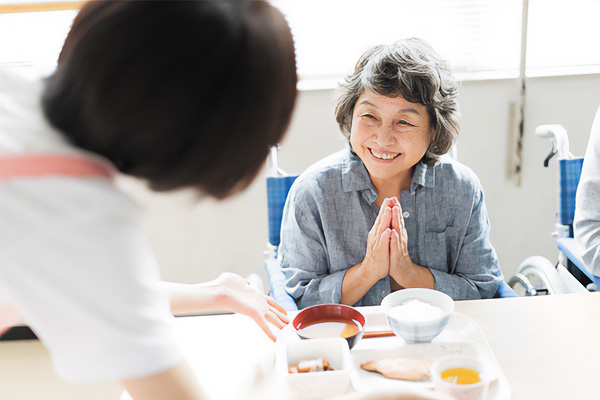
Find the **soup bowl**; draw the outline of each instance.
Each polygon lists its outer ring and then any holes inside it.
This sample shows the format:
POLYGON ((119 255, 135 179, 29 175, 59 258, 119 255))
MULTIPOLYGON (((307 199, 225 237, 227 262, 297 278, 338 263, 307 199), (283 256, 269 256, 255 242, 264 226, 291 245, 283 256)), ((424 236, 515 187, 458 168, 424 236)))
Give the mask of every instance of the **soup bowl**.
POLYGON ((353 307, 341 304, 321 304, 305 308, 300 311, 292 321, 292 325, 298 336, 302 339, 313 339, 335 337, 341 337, 346 340, 350 349, 354 347, 363 336, 366 320, 363 314, 353 307))
POLYGON ((381 306, 387 318, 389 326, 396 336, 403 338, 408 343, 426 343, 430 342, 439 335, 447 324, 454 309, 454 302, 452 298, 444 293, 436 290, 421 288, 409 288, 396 291, 386 296, 382 301, 381 306))

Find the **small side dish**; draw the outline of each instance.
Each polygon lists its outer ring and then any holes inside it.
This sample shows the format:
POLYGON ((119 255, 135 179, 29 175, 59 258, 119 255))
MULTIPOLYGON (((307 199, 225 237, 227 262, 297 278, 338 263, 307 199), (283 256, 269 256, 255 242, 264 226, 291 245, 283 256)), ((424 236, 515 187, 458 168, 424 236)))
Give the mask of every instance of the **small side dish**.
POLYGON ((320 400, 340 395, 348 391, 350 384, 350 351, 347 341, 340 337, 304 340, 295 337, 290 340, 277 343, 276 364, 277 375, 281 384, 282 394, 278 398, 287 398, 301 400, 320 400))
POLYGON ((455 354, 437 359, 432 365, 431 370, 432 379, 434 383, 435 390, 442 393, 447 394, 458 400, 483 400, 488 398, 488 394, 491 382, 497 379, 497 375, 488 363, 484 363, 482 359, 478 358, 459 354, 455 354))

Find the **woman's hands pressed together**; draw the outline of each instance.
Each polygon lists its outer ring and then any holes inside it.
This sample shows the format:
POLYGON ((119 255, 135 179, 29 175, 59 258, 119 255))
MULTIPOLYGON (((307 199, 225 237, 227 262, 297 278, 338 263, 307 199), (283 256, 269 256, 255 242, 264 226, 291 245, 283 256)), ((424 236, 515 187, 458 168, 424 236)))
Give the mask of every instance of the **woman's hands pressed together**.
POLYGON ((390 266, 390 240, 392 236, 392 218, 393 212, 385 199, 382 205, 376 220, 368 235, 367 242, 367 248, 365 257, 362 264, 367 274, 375 282, 383 278, 389 274, 390 266))
POLYGON ((342 292, 341 303, 353 305, 378 281, 389 275, 391 279, 390 285, 392 290, 408 287, 417 287, 434 288, 433 276, 428 269, 417 265, 412 262, 408 252, 408 235, 404 223, 402 208, 397 197, 391 197, 383 200, 376 220, 367 237, 367 248, 365 257, 362 262, 349 269, 342 284, 342 292))
POLYGON ((380 208, 379 214, 373 227, 369 234, 367 245, 367 252, 365 258, 366 264, 372 270, 379 272, 377 276, 378 280, 390 275, 399 286, 402 275, 408 273, 413 265, 408 253, 408 236, 405 227, 400 203, 396 197, 384 199, 380 208))

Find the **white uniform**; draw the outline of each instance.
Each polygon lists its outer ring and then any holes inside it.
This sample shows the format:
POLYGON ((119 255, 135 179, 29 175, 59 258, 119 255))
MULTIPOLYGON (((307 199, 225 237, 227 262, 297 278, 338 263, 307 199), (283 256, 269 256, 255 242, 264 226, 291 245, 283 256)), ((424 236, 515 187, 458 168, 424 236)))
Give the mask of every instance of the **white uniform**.
MULTIPOLYGON (((183 357, 173 338, 169 300, 156 289, 160 279, 155 259, 140 230, 138 207, 118 189, 111 179, 100 177, 79 178, 47 175, 0 180, 0 330, 3 322, 2 310, 17 309, 49 350, 57 373, 66 381, 79 382, 134 378, 160 372, 182 361, 183 357)), ((68 143, 64 136, 47 124, 40 107, 41 79, 0 67, 0 157, 37 154, 86 154, 68 143)))
POLYGON ((584 160, 580 181, 577 189, 574 228, 575 238, 581 242, 585 248, 583 256, 584 263, 594 275, 600 276, 600 109, 599 107, 592 128, 584 160))

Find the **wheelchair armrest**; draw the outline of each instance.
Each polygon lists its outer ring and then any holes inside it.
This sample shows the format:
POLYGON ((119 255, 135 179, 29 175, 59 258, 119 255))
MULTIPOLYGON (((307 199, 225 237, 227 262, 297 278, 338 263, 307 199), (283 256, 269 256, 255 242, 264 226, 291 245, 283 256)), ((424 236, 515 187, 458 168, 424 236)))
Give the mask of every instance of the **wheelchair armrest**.
POLYGON ((286 311, 296 311, 298 308, 293 298, 285 289, 285 277, 277 259, 273 258, 269 258, 265 260, 265 268, 270 288, 270 294, 286 311))
POLYGON ((500 298, 519 297, 517 293, 506 281, 502 280, 497 293, 496 297, 500 298))
POLYGON ((600 284, 600 277, 596 276, 588 269, 583 260, 582 255, 584 253, 584 249, 583 245, 573 238, 559 238, 557 241, 557 245, 559 249, 572 263, 576 267, 593 282, 598 285, 600 284))

